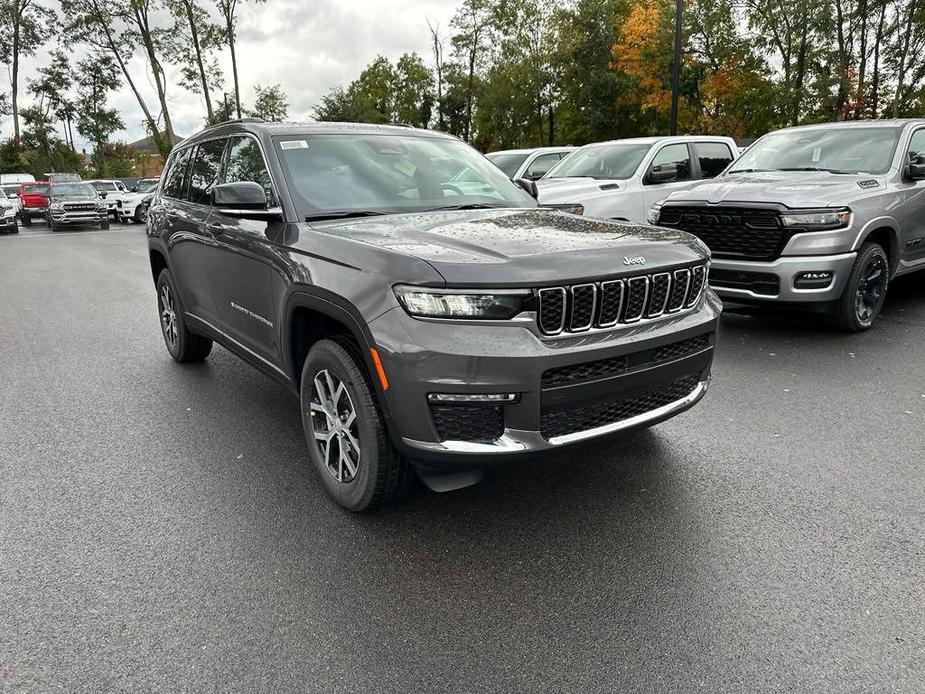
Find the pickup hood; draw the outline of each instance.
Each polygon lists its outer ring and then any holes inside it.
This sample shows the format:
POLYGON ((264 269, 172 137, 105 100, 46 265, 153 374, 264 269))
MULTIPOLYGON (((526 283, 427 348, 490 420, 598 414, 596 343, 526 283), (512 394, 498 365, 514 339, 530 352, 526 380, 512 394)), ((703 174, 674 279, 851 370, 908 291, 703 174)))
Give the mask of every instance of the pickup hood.
POLYGON ((772 171, 727 175, 689 190, 676 192, 668 197, 667 202, 707 202, 713 204, 763 202, 782 204, 791 208, 806 208, 849 205, 852 200, 885 190, 885 178, 866 174, 834 174, 826 172, 794 172, 772 171))
POLYGON ((604 180, 585 177, 581 178, 561 178, 541 179, 536 182, 539 193, 538 201, 542 204, 580 203, 596 196, 603 195, 609 195, 624 190, 626 186, 626 182, 622 180, 604 180))
POLYGON ((683 232, 586 218, 552 210, 534 209, 506 209, 416 213, 312 225, 315 230, 426 261, 452 286, 517 286, 549 284, 647 272, 666 266, 695 262, 708 256, 708 252, 698 239, 683 232), (645 265, 625 266, 623 258, 639 256, 645 258, 645 265))

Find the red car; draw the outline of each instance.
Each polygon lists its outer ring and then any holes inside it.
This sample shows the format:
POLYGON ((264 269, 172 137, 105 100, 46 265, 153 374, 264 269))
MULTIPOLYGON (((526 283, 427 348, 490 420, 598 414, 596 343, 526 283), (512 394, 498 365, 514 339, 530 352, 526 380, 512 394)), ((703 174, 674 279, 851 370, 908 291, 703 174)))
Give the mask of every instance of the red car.
POLYGON ((47 213, 48 203, 49 181, 37 181, 35 182, 25 182, 20 184, 18 195, 20 202, 20 215, 22 219, 23 225, 27 227, 31 226, 33 217, 40 217, 44 219, 47 213))

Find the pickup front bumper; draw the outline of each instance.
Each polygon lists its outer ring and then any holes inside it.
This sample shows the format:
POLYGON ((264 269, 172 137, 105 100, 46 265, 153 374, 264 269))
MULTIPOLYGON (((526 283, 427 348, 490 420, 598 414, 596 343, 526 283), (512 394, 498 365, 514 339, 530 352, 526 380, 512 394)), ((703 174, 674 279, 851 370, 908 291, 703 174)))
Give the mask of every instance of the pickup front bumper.
POLYGON ((856 258, 855 251, 830 255, 796 256, 783 256, 773 261, 757 262, 713 258, 709 276, 709 284, 720 297, 731 301, 805 303, 826 302, 835 301, 841 296, 856 258))

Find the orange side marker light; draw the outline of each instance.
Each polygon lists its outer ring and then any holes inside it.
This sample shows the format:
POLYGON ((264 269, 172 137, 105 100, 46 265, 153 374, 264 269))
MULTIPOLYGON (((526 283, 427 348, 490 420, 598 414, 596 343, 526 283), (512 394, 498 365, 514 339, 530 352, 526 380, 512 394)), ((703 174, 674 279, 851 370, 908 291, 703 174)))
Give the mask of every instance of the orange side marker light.
POLYGON ((377 348, 370 348, 370 353, 383 391, 388 390, 389 386, 388 380, 384 369, 377 348))

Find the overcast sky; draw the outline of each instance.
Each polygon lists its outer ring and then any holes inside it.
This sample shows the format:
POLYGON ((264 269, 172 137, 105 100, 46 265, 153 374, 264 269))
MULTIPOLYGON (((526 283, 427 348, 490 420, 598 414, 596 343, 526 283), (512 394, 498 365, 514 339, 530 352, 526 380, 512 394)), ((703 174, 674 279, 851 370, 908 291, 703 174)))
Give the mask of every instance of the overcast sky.
MULTIPOLYGON (((258 5, 242 0, 239 12, 237 51, 243 105, 253 102, 254 85, 280 84, 289 98, 289 117, 294 120, 310 118, 312 108, 333 85, 349 83, 378 53, 394 59, 403 53, 416 51, 430 63, 428 19, 445 29, 460 0, 270 0, 258 5)), ((176 85, 176 71, 168 70, 168 98, 175 131, 184 137, 202 128, 205 109, 200 97, 176 85)), ((113 140, 133 141, 145 136, 140 108, 130 90, 125 87, 112 95, 111 104, 121 113, 126 129, 113 135, 113 140)), ((136 57, 130 66, 150 109, 157 112, 157 101, 152 81, 143 61, 136 57)), ((23 60, 21 78, 30 78, 48 59, 47 50, 23 60)), ((12 134, 12 119, 0 119, 0 137, 7 138, 12 134)), ((232 90, 230 58, 226 54, 222 58, 229 94, 232 90)), ((9 91, 8 75, 3 75, 0 90, 9 91)), ((76 59, 81 53, 79 47, 66 46, 76 59)), ((20 92, 22 101, 29 100, 23 85, 20 92)), ((38 0, 49 6, 57 7, 57 2, 38 0)), ((215 4, 210 0, 202 0, 205 5, 215 4)), ((81 147, 81 140, 75 130, 75 137, 81 147)))

